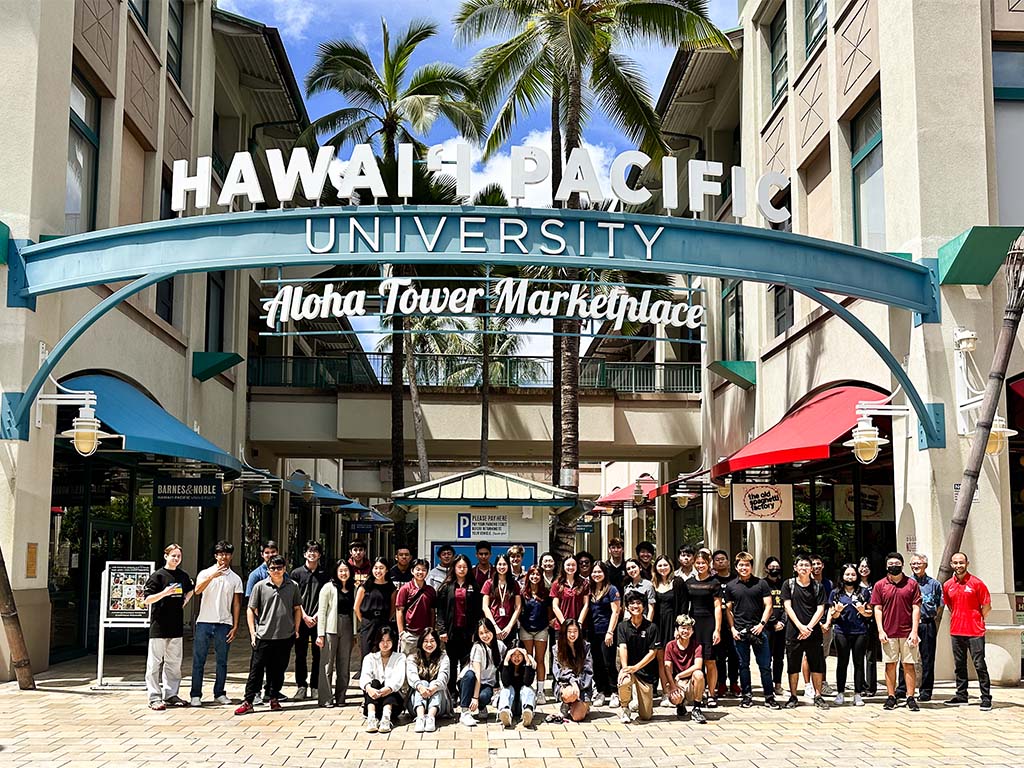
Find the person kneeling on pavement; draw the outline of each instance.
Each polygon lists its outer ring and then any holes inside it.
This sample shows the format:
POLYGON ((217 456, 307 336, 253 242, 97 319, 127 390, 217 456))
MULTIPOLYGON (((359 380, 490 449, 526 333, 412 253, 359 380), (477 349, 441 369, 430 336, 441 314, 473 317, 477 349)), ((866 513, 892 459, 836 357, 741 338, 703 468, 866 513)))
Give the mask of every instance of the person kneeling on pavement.
POLYGON ((620 669, 617 681, 619 701, 622 707, 621 721, 627 723, 631 721, 630 704, 635 689, 638 700, 638 715, 641 720, 650 720, 653 713, 653 686, 659 676, 656 658, 660 644, 656 627, 644 616, 648 602, 646 594, 627 588, 626 601, 628 620, 620 622, 616 630, 616 641, 619 655, 620 669))
POLYGON ((560 717, 579 722, 585 719, 590 710, 593 693, 593 662, 590 643, 584 640, 582 630, 577 619, 569 619, 564 623, 559 636, 553 666, 554 694, 561 703, 560 717))
POLYGON ((676 618, 675 640, 671 641, 665 651, 665 665, 670 688, 667 692, 670 702, 676 706, 677 714, 681 719, 703 724, 707 721, 699 706, 704 694, 705 682, 703 671, 703 650, 701 645, 693 640, 695 621, 689 615, 682 615, 676 618), (687 713, 686 704, 692 704, 692 713, 687 713))

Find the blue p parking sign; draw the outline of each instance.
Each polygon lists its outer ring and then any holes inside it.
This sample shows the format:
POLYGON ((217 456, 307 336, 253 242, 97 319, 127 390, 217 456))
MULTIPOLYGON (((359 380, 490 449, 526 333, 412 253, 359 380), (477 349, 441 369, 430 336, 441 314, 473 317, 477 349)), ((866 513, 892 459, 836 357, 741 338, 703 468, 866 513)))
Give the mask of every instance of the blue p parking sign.
POLYGON ((472 522, 472 517, 470 512, 461 512, 457 514, 457 533, 456 538, 461 540, 471 538, 472 522))

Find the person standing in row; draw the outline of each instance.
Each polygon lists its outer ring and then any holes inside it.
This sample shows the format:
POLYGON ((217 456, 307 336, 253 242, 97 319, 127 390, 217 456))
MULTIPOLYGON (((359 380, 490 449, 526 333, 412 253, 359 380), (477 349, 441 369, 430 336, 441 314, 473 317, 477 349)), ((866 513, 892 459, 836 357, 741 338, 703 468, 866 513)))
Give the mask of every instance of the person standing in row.
POLYGON ((527 655, 536 661, 536 704, 544 704, 545 660, 548 643, 548 632, 552 616, 548 591, 544 583, 543 574, 536 564, 528 569, 521 596, 522 610, 519 626, 519 640, 527 655))
POLYGON ((233 545, 223 539, 214 546, 214 565, 200 572, 196 580, 195 595, 201 595, 200 607, 195 626, 193 638, 193 661, 190 697, 192 706, 202 706, 202 688, 204 671, 211 641, 214 645, 216 664, 216 671, 213 691, 215 703, 224 705, 231 704, 231 700, 226 694, 226 684, 229 650, 238 630, 243 586, 241 579, 232 569, 233 545))
POLYGON ((811 559, 804 555, 798 555, 795 565, 796 577, 785 580, 782 589, 783 604, 787 615, 787 643, 786 648, 790 690, 790 696, 785 706, 788 710, 798 706, 797 688, 801 674, 802 662, 806 656, 814 693, 813 702, 816 707, 823 709, 829 708, 822 695, 822 682, 826 663, 823 648, 821 621, 824 615, 827 597, 821 584, 811 577, 811 559))
POLYGON ((338 560, 333 576, 321 589, 319 599, 316 643, 321 650, 321 665, 318 688, 318 704, 322 707, 341 706, 345 704, 349 681, 354 631, 353 612, 356 589, 347 560, 338 560))
POLYGON ((544 552, 540 558, 540 569, 542 573, 544 586, 549 592, 557 576, 557 564, 554 555, 549 552, 544 552))
POLYGON ((617 709, 619 704, 615 686, 616 671, 615 654, 615 634, 621 611, 621 594, 618 587, 609 582, 607 564, 596 560, 591 571, 591 584, 589 598, 589 639, 593 662, 595 691, 594 706, 603 706, 610 698, 610 708, 617 709))
POLYGON ((513 580, 521 586, 525 579, 526 571, 523 564, 525 549, 519 544, 510 546, 507 550, 506 553, 510 566, 510 572, 513 580))
POLYGON ((643 578, 641 565, 638 560, 631 558, 626 561, 626 580, 623 589, 623 593, 638 592, 645 596, 645 617, 648 621, 652 621, 654 613, 654 593, 653 584, 648 580, 643 578))
POLYGON ((499 672, 500 688, 498 707, 498 717, 504 728, 511 728, 516 717, 520 717, 524 727, 530 727, 533 722, 535 706, 535 693, 534 688, 536 661, 521 647, 515 646, 507 650, 499 672))
POLYGON ((410 690, 410 707, 416 719, 414 729, 416 733, 436 731, 436 717, 448 717, 453 712, 448 689, 451 672, 450 660, 444 651, 437 630, 432 627, 426 630, 418 639, 415 653, 407 657, 406 677, 410 690))
POLYGON ((144 587, 145 604, 151 608, 146 673, 146 684, 150 709, 158 711, 165 710, 167 706, 187 707, 188 703, 178 696, 181 679, 181 666, 183 653, 184 609, 192 597, 194 585, 188 574, 179 567, 182 559, 182 550, 179 544, 173 543, 164 548, 165 565, 151 574, 144 587))
POLYGON ((771 651, 774 691, 776 696, 782 695, 783 691, 782 682, 784 671, 786 632, 786 615, 781 596, 783 580, 781 563, 777 557, 771 556, 765 560, 765 581, 768 586, 770 595, 772 599, 772 611, 766 631, 766 638, 770 645, 771 651))
POLYGON ((509 644, 518 638, 518 622, 522 609, 522 602, 519 585, 511 574, 509 557, 500 553, 497 558, 490 579, 481 587, 483 615, 495 626, 498 640, 509 644))
POLYGON ((394 583, 396 591, 400 589, 402 585, 412 580, 412 568, 411 570, 412 556, 411 551, 408 546, 399 546, 396 550, 395 557, 396 563, 391 568, 388 573, 388 578, 394 583))
POLYGON ((377 628, 371 640, 371 652, 363 657, 359 682, 359 686, 364 695, 365 729, 368 733, 389 733, 392 729, 392 713, 401 710, 403 702, 401 692, 406 683, 406 657, 397 651, 395 633, 391 626, 384 624, 377 628))
MULTIPOLYGON (((821 587, 827 599, 833 590, 833 582, 826 576, 823 559, 819 555, 811 554, 811 576, 821 587)), ((832 642, 832 633, 823 620, 822 626, 823 652, 826 659, 830 656, 832 642)), ((805 692, 805 697, 813 700, 814 690, 810 677, 808 665, 805 659, 802 670, 805 692)), ((822 682, 821 691, 823 696, 832 695, 832 689, 827 680, 827 667, 822 682)))
POLYGON ((676 617, 688 611, 689 599, 687 588, 684 580, 674 574, 672 564, 668 557, 661 555, 654 561, 654 623, 658 630, 660 649, 656 652, 662 691, 661 707, 672 707, 669 695, 670 683, 664 661, 665 649, 674 638, 676 617))
POLYGON ((981 699, 981 711, 989 711, 992 707, 991 685, 985 655, 985 620, 991 609, 991 598, 987 585, 968 571, 969 561, 965 553, 959 552, 952 556, 950 563, 953 570, 953 576, 943 584, 944 600, 950 611, 950 635, 955 666, 956 694, 944 703, 950 706, 966 705, 968 701, 968 681, 967 656, 969 651, 977 674, 981 699))
MULTIPOLYGON (((877 661, 881 654, 881 650, 877 632, 871 630, 868 634, 865 652, 865 688, 867 697, 875 696, 877 692, 877 661)), ((870 562, 867 557, 861 557, 858 566, 858 574, 860 578, 858 586, 863 589, 867 589, 869 596, 873 588, 871 577, 871 569, 870 562)), ((873 625, 873 615, 869 623, 873 625)))
POLYGON ((635 556, 640 565, 643 578, 648 581, 653 582, 654 573, 653 568, 653 562, 656 555, 656 547, 649 541, 643 541, 635 546, 635 556))
POLYGON ((362 539, 355 539, 350 542, 349 547, 349 558, 348 562, 353 579, 357 589, 361 586, 370 578, 372 566, 366 555, 367 551, 366 544, 362 539))
POLYGON ((581 551, 576 553, 575 557, 577 562, 578 570, 578 576, 584 580, 589 580, 594 560, 593 556, 588 551, 581 551))
POLYGON ((250 597, 246 615, 253 650, 243 703, 235 710, 235 715, 246 715, 254 710, 253 702, 265 677, 267 698, 272 712, 281 710, 280 697, 292 647, 299 634, 302 621, 302 605, 297 585, 286 577, 284 558, 276 554, 268 563, 269 577, 256 585, 250 597))
POLYGON ((646 617, 647 599, 645 593, 628 590, 625 597, 628 620, 619 623, 615 634, 620 666, 617 682, 619 700, 622 710, 620 721, 627 724, 631 721, 630 703, 635 690, 637 698, 639 720, 650 720, 653 715, 653 687, 659 677, 657 666, 657 652, 659 645, 657 629, 646 617))
POLYGON ((248 599, 257 583, 264 580, 269 577, 268 566, 270 559, 277 555, 279 550, 277 543, 272 540, 267 540, 263 545, 261 549, 262 562, 248 574, 244 596, 248 599))
MULTIPOLYGON (((941 622, 944 607, 941 583, 927 574, 928 560, 927 556, 920 553, 913 553, 910 559, 910 565, 913 577, 917 582, 921 592, 921 614, 919 628, 919 647, 920 663, 917 667, 918 701, 926 702, 931 700, 934 684, 934 670, 938 628, 941 622)), ((897 700, 906 698, 907 690, 904 670, 899 668, 899 680, 896 691, 897 700)))
POLYGON ((450 691, 454 692, 460 666, 464 666, 468 659, 475 631, 482 615, 482 602, 480 592, 471 574, 471 563, 464 554, 455 558, 449 575, 439 591, 437 605, 437 626, 451 663, 450 691))
MULTIPOLYGON (((360 647, 363 658, 372 652, 374 640, 382 627, 392 625, 395 613, 395 589, 393 584, 387 577, 388 566, 385 558, 379 557, 374 560, 371 570, 371 578, 366 581, 357 589, 354 606, 354 611, 360 626, 360 647)), ((392 637, 392 643, 397 639, 392 637)))
POLYGON ((440 591, 440 588, 449 576, 452 565, 455 559, 455 554, 454 547, 449 544, 442 544, 438 550, 438 565, 430 570, 427 577, 427 583, 435 589, 435 591, 440 591))
POLYGON ((428 630, 435 626, 435 608, 437 597, 436 590, 425 582, 429 568, 429 562, 423 559, 417 559, 411 568, 412 580, 402 585, 395 598, 395 618, 398 632, 400 652, 409 657, 415 654, 420 637, 428 630))
POLYGON ((492 566, 491 562, 492 550, 490 544, 485 541, 477 542, 476 549, 477 564, 473 569, 473 575, 478 587, 482 589, 485 583, 491 579, 492 575, 492 566))
POLYGON ((694 641, 702 646, 709 708, 717 707, 715 696, 719 673, 714 650, 721 640, 723 620, 722 591, 720 582, 711 574, 711 554, 707 549, 702 549, 695 554, 694 565, 695 573, 686 582, 690 603, 689 615, 694 619, 694 641))
MULTIPOLYGON (((723 599, 723 616, 721 640, 715 647, 716 666, 718 673, 717 687, 711 689, 709 695, 725 696, 729 694, 739 696, 741 692, 738 682, 739 678, 739 658, 732 635, 727 626, 723 599)), ((723 592, 726 585, 731 581, 733 577, 729 555, 725 550, 716 550, 712 556, 712 568, 723 592)))
POLYGON ((876 583, 872 591, 871 600, 885 667, 887 698, 882 708, 889 710, 896 709, 897 666, 902 664, 907 683, 907 710, 914 712, 920 711, 915 696, 916 674, 915 665, 920 661, 918 636, 921 608, 921 591, 916 580, 908 578, 903 572, 904 558, 899 552, 891 552, 886 559, 887 576, 876 583))
POLYGON ((865 675, 865 657, 870 625, 873 620, 873 613, 870 603, 870 591, 860 586, 857 568, 853 563, 843 565, 840 585, 835 588, 829 596, 825 618, 825 626, 830 627, 837 652, 836 693, 834 702, 838 707, 845 703, 845 691, 848 666, 852 657, 854 672, 854 706, 863 706, 866 692, 865 675))
POLYGON ((320 591, 330 577, 321 566, 322 547, 319 541, 311 540, 306 545, 304 557, 305 563, 292 571, 290 576, 299 588, 300 599, 302 603, 302 621, 299 634, 295 644, 295 681, 297 689, 296 699, 300 700, 310 697, 310 687, 317 691, 320 665, 320 649, 316 642, 320 591), (311 672, 307 666, 307 649, 312 645, 312 661, 311 672))
POLYGON ((621 591, 627 581, 626 570, 626 562, 623 557, 624 549, 624 545, 622 539, 618 538, 611 538, 608 544, 608 558, 606 562, 609 581, 621 591))
POLYGON ((580 622, 585 622, 589 607, 589 580, 583 579, 578 572, 578 564, 575 556, 571 555, 564 560, 558 577, 553 585, 550 593, 552 600, 552 609, 554 616, 553 625, 556 631, 560 630, 565 622, 570 619, 575 619, 580 622))
POLYGON ((779 709, 774 693, 771 665, 771 648, 764 633, 774 609, 768 583, 752 574, 753 558, 748 552, 740 552, 735 557, 737 577, 729 582, 724 589, 724 596, 730 633, 734 641, 739 660, 739 674, 742 697, 740 706, 746 708, 753 707, 753 696, 750 666, 750 657, 752 652, 758 667, 766 708, 779 709))
POLYGON ((677 617, 675 636, 666 651, 664 664, 670 680, 668 695, 671 702, 676 706, 677 716, 684 720, 689 719, 699 724, 705 724, 707 720, 701 710, 705 687, 703 668, 702 647, 693 640, 694 619, 685 614, 677 617), (687 713, 686 704, 692 704, 692 713, 687 713))
POLYGON ((677 567, 675 571, 675 575, 685 580, 693 575, 693 562, 695 554, 695 550, 692 546, 686 545, 678 547, 677 554, 677 567))

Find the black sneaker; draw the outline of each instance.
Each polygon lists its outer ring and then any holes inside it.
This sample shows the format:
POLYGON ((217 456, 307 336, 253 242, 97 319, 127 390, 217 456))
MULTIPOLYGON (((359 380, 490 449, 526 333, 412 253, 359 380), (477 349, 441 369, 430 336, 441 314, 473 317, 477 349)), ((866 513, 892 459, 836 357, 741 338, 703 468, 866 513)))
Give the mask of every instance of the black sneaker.
POLYGON ((929 702, 932 698, 932 694, 929 692, 920 692, 917 698, 919 702, 929 702))
POLYGON ((701 707, 695 705, 692 710, 690 718, 693 722, 700 724, 705 724, 707 720, 700 708, 701 707))
POLYGON ((982 698, 980 705, 980 711, 990 711, 993 707, 991 698, 982 698))
POLYGON ((888 696, 883 706, 883 709, 888 710, 892 710, 896 708, 897 701, 895 696, 888 696))
POLYGON ((740 708, 749 708, 754 706, 754 703, 751 694, 744 694, 740 703, 740 708))
POLYGON ((686 721, 690 720, 690 715, 686 708, 682 703, 676 707, 677 717, 682 720, 686 721))
POLYGON ((785 705, 785 709, 793 709, 799 707, 799 702, 798 697, 791 694, 785 705))
POLYGON ((917 701, 914 696, 909 696, 906 701, 906 706, 908 710, 914 712, 919 712, 920 708, 917 701))
POLYGON ((780 705, 773 696, 765 698, 765 706, 770 709, 775 710, 781 709, 780 705))
POLYGON ((828 704, 821 695, 815 695, 813 702, 815 707, 826 710, 830 708, 828 704))
POLYGON ((967 696, 962 696, 958 694, 942 703, 946 706, 963 706, 969 703, 967 696))

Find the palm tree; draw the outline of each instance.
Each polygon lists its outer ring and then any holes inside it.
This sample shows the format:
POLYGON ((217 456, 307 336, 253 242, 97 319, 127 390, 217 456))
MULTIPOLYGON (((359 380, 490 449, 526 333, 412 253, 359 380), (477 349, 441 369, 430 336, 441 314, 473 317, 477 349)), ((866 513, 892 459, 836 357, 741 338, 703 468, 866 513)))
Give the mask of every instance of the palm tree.
MULTIPOLYGON (((347 144, 370 143, 378 147, 386 163, 395 161, 398 143, 413 143, 421 150, 425 147, 417 135, 426 133, 441 116, 467 138, 478 141, 484 134, 483 114, 475 100, 475 89, 471 75, 459 66, 440 62, 423 65, 409 75, 410 61, 418 46, 438 33, 435 22, 415 20, 392 42, 387 22, 382 18, 382 67, 378 70, 365 46, 355 41, 341 39, 324 42, 319 46, 315 63, 305 79, 306 97, 335 91, 345 97, 345 106, 316 119, 298 139, 299 144, 315 146, 321 136, 328 135, 327 144, 339 148, 347 144)), ((404 336, 399 332, 392 347, 391 425, 392 429, 392 479, 394 488, 405 487, 403 387, 402 381, 404 336)), ((397 317, 394 324, 400 326, 403 318, 397 317)))

